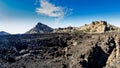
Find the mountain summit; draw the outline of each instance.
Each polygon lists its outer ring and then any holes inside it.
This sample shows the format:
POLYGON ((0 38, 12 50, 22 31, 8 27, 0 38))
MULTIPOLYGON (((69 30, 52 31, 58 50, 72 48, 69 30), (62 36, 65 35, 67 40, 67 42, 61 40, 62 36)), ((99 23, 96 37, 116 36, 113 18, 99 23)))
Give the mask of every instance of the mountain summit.
POLYGON ((10 34, 4 31, 0 31, 0 35, 8 35, 10 34))
POLYGON ((50 27, 46 25, 41 23, 40 21, 35 27, 30 30, 26 32, 26 34, 30 34, 43 33, 48 33, 53 31, 53 28, 50 27))

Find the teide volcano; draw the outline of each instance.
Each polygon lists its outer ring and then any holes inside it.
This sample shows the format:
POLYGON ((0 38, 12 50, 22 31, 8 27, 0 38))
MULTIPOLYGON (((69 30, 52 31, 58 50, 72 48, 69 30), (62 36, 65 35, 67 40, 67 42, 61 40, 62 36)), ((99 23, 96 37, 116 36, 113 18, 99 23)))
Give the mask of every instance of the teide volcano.
POLYGON ((26 34, 30 34, 43 33, 48 33, 53 31, 53 28, 50 27, 46 25, 41 23, 42 22, 38 22, 38 24, 33 28, 25 33, 26 34))

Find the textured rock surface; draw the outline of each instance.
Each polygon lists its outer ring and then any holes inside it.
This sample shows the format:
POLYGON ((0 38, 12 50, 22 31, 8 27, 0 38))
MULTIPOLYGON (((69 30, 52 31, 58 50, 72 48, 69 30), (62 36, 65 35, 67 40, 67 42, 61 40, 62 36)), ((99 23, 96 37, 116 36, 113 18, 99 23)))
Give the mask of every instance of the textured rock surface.
POLYGON ((109 24, 105 21, 93 21, 92 23, 84 26, 80 27, 80 30, 84 30, 86 32, 94 32, 101 33, 115 31, 119 31, 119 28, 115 26, 109 24))
POLYGON ((0 64, 1 68, 120 68, 120 46, 120 34, 115 32, 113 33, 99 33, 89 34, 83 33, 65 34, 57 34, 53 33, 47 34, 40 34, 22 35, 2 36, 0 36, 0 42, 0 64))

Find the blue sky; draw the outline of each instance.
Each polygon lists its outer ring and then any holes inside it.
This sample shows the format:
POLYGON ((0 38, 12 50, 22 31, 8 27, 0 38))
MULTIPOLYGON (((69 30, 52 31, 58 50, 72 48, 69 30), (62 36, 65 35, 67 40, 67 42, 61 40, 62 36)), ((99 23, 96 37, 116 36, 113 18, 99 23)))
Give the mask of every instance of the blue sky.
POLYGON ((50 26, 54 28, 60 27, 73 26, 81 26, 84 24, 88 24, 92 22, 92 21, 99 20, 103 20, 108 21, 108 23, 118 26, 120 26, 120 6, 120 0, 0 0, 0 31, 6 31, 13 34, 18 33, 23 33, 27 31, 33 27, 39 22, 41 22, 50 26))

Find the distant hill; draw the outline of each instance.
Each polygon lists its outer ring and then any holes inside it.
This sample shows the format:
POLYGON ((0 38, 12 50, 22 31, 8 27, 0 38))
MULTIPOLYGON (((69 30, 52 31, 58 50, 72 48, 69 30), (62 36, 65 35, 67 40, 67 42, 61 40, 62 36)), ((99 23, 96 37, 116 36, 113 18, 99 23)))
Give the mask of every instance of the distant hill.
POLYGON ((119 27, 115 26, 110 24, 105 21, 94 21, 90 24, 86 24, 83 26, 77 29, 84 31, 82 32, 96 32, 100 33, 107 32, 119 31, 120 29, 119 27))
POLYGON ((46 25, 39 22, 35 27, 25 33, 26 34, 30 34, 43 33, 48 33, 53 31, 53 28, 50 27, 46 25))
POLYGON ((4 31, 0 31, 0 35, 9 35, 11 34, 4 31))
POLYGON ((120 28, 116 26, 110 24, 105 21, 94 21, 90 24, 86 24, 80 27, 73 27, 61 28, 55 29, 54 32, 90 32, 95 33, 93 32, 98 33, 111 32, 119 32, 120 30, 120 28))

